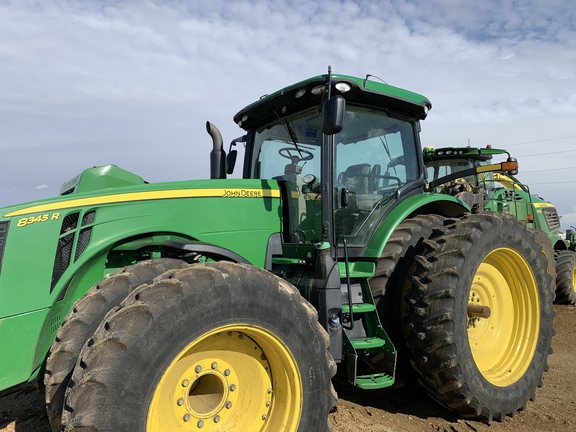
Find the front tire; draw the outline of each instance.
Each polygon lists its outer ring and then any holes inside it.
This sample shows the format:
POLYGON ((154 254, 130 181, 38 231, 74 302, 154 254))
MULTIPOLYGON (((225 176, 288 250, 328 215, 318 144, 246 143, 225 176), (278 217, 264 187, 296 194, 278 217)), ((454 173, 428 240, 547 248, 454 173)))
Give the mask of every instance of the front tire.
POLYGON ((99 282, 85 293, 74 305, 64 320, 49 351, 44 378, 46 410, 52 430, 56 432, 60 430, 61 418, 65 391, 82 347, 94 332, 108 311, 114 307, 118 306, 129 293, 142 284, 151 283, 155 278, 169 270, 187 267, 186 261, 166 258, 157 259, 142 261, 123 268, 113 273, 107 278, 99 282))
POLYGON ((500 420, 524 408, 528 400, 533 398, 536 387, 541 386, 553 335, 552 278, 547 270, 547 259, 541 252, 534 234, 526 230, 525 226, 514 218, 504 214, 488 213, 465 216, 452 222, 426 242, 429 249, 425 255, 417 257, 418 267, 413 279, 413 288, 407 297, 411 306, 407 319, 410 330, 408 344, 414 355, 412 363, 419 375, 419 380, 434 400, 466 417, 478 417, 485 420, 500 420))
POLYGON ((328 412, 337 401, 330 381, 337 368, 328 353, 328 336, 317 321, 317 313, 292 285, 261 269, 233 263, 206 263, 167 273, 153 283, 135 290, 117 311, 111 311, 82 351, 67 394, 63 422, 65 431, 186 431, 191 430, 214 431, 234 430, 289 431, 329 431, 328 412))

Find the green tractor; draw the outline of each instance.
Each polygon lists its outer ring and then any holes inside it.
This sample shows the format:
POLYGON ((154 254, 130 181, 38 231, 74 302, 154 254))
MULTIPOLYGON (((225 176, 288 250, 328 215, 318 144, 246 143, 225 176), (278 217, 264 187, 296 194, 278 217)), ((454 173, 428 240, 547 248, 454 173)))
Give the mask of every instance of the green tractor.
MULTIPOLYGON (((43 383, 52 430, 75 431, 330 431, 328 413, 338 400, 331 382, 339 364, 353 386, 372 391, 394 385, 397 366, 411 364, 424 388, 434 400, 463 416, 497 421, 524 408, 542 382, 553 335, 552 280, 534 234, 515 218, 499 213, 474 214, 464 201, 428 188, 419 131, 432 105, 424 96, 368 79, 329 74, 313 77, 260 98, 233 116, 245 134, 233 140, 227 153, 217 127, 206 123, 213 142, 210 179, 150 184, 139 176, 112 165, 87 169, 64 185, 59 197, 0 209, 0 390, 34 379, 43 383), (225 179, 235 168, 237 144, 246 147, 241 179, 225 179)), ((492 170, 513 169, 513 164, 490 166, 492 170)))
POLYGON ((463 200, 478 209, 511 214, 526 224, 529 229, 535 229, 545 233, 541 241, 544 253, 551 258, 552 273, 556 277, 555 303, 576 305, 576 244, 574 240, 575 235, 572 230, 567 230, 565 240, 560 233, 560 220, 555 205, 530 192, 529 186, 522 183, 514 176, 517 172, 485 172, 469 175, 461 172, 470 168, 486 166, 491 163, 492 156, 507 154, 510 161, 510 154, 504 149, 463 147, 444 147, 435 149, 424 147, 424 159, 428 169, 428 175, 437 191, 446 193, 463 200), (448 182, 441 184, 436 180, 449 175, 451 176, 448 182))

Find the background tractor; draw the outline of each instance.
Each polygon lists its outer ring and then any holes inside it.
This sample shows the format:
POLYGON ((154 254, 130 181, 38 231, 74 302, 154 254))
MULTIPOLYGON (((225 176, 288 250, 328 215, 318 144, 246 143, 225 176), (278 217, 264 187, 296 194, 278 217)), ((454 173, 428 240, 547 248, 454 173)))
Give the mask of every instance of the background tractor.
POLYGON ((481 208, 486 211, 500 212, 510 214, 524 222, 528 228, 540 230, 545 233, 547 240, 541 240, 544 253, 551 258, 552 273, 556 279, 555 303, 576 305, 576 246, 574 230, 566 230, 566 237, 562 238, 560 231, 560 219, 554 205, 535 194, 531 193, 528 185, 521 183, 511 172, 494 172, 490 171, 466 176, 456 174, 472 167, 481 167, 489 164, 494 155, 509 154, 506 150, 490 148, 454 147, 437 148, 424 148, 424 159, 428 169, 428 176, 436 184, 437 179, 449 175, 457 177, 440 186, 437 190, 460 198, 477 208, 481 208))
MULTIPOLYGON (((552 280, 534 232, 513 217, 500 213, 474 214, 463 200, 429 189, 418 131, 432 104, 422 95, 370 80, 329 73, 310 78, 258 99, 233 116, 245 135, 233 140, 227 153, 216 126, 206 123, 213 142, 210 179, 152 184, 114 165, 89 168, 64 184, 59 197, 0 209, 0 390, 30 380, 43 381, 49 417, 54 430, 177 431, 200 430, 329 431, 328 412, 337 402, 331 380, 339 364, 352 385, 371 391, 394 385, 397 365, 412 365, 423 387, 436 401, 463 416, 500 420, 524 408, 542 382, 553 335, 552 280), (225 179, 234 171, 237 145, 245 145, 242 179, 225 179)), ((481 168, 508 171, 516 168, 514 161, 481 168)))

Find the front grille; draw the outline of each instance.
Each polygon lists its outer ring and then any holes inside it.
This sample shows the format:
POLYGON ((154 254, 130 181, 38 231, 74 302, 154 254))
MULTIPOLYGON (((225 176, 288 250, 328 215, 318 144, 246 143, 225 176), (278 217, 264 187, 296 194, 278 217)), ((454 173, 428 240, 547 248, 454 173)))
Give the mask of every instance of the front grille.
POLYGON ((560 219, 555 208, 554 207, 550 207, 548 208, 544 208, 542 211, 544 217, 549 231, 553 231, 560 228, 560 219))
POLYGON ((80 231, 77 242, 75 256, 74 260, 76 261, 82 254, 84 252, 90 241, 92 231, 92 227, 86 227, 86 225, 94 224, 96 211, 94 210, 85 213, 82 219, 81 225, 82 229, 80 231))
POLYGON ((79 213, 74 213, 65 217, 63 221, 60 233, 61 235, 73 230, 76 229, 78 223, 79 217, 79 213))
POLYGON ((88 225, 94 223, 95 217, 95 213, 97 213, 93 210, 86 213, 85 214, 82 219, 82 226, 88 225))
POLYGON ((63 237, 58 240, 58 245, 54 262, 53 272, 52 277, 51 290, 53 289, 59 280, 62 275, 69 266, 73 243, 74 237, 74 232, 63 237))
POLYGON ((8 227, 9 223, 7 222, 4 222, 0 223, 0 273, 2 268, 2 263, 3 253, 5 248, 7 235, 8 227))
POLYGON ((85 213, 80 220, 81 213, 77 212, 68 215, 63 219, 54 262, 51 289, 53 289, 72 262, 77 260, 85 251, 90 241, 92 230, 92 224, 94 224, 96 211, 92 210, 85 213))
POLYGON ((81 230, 78 239, 75 255, 75 261, 80 257, 86 248, 90 240, 92 228, 90 227, 81 230))
POLYGON ((59 238, 54 262, 51 285, 51 291, 52 291, 70 264, 74 241, 75 234, 75 230, 77 227, 79 219, 79 213, 77 212, 69 215, 64 218, 60 231, 61 237, 59 238))

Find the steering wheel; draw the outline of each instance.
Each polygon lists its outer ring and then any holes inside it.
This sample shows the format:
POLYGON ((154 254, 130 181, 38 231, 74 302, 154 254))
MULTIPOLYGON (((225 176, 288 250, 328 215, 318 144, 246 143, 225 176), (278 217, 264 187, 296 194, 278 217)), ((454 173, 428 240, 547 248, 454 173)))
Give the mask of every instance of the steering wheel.
POLYGON ((308 150, 302 149, 291 148, 285 147, 287 148, 281 148, 278 152, 281 156, 289 160, 293 163, 297 163, 310 160, 314 158, 314 154, 308 150))

